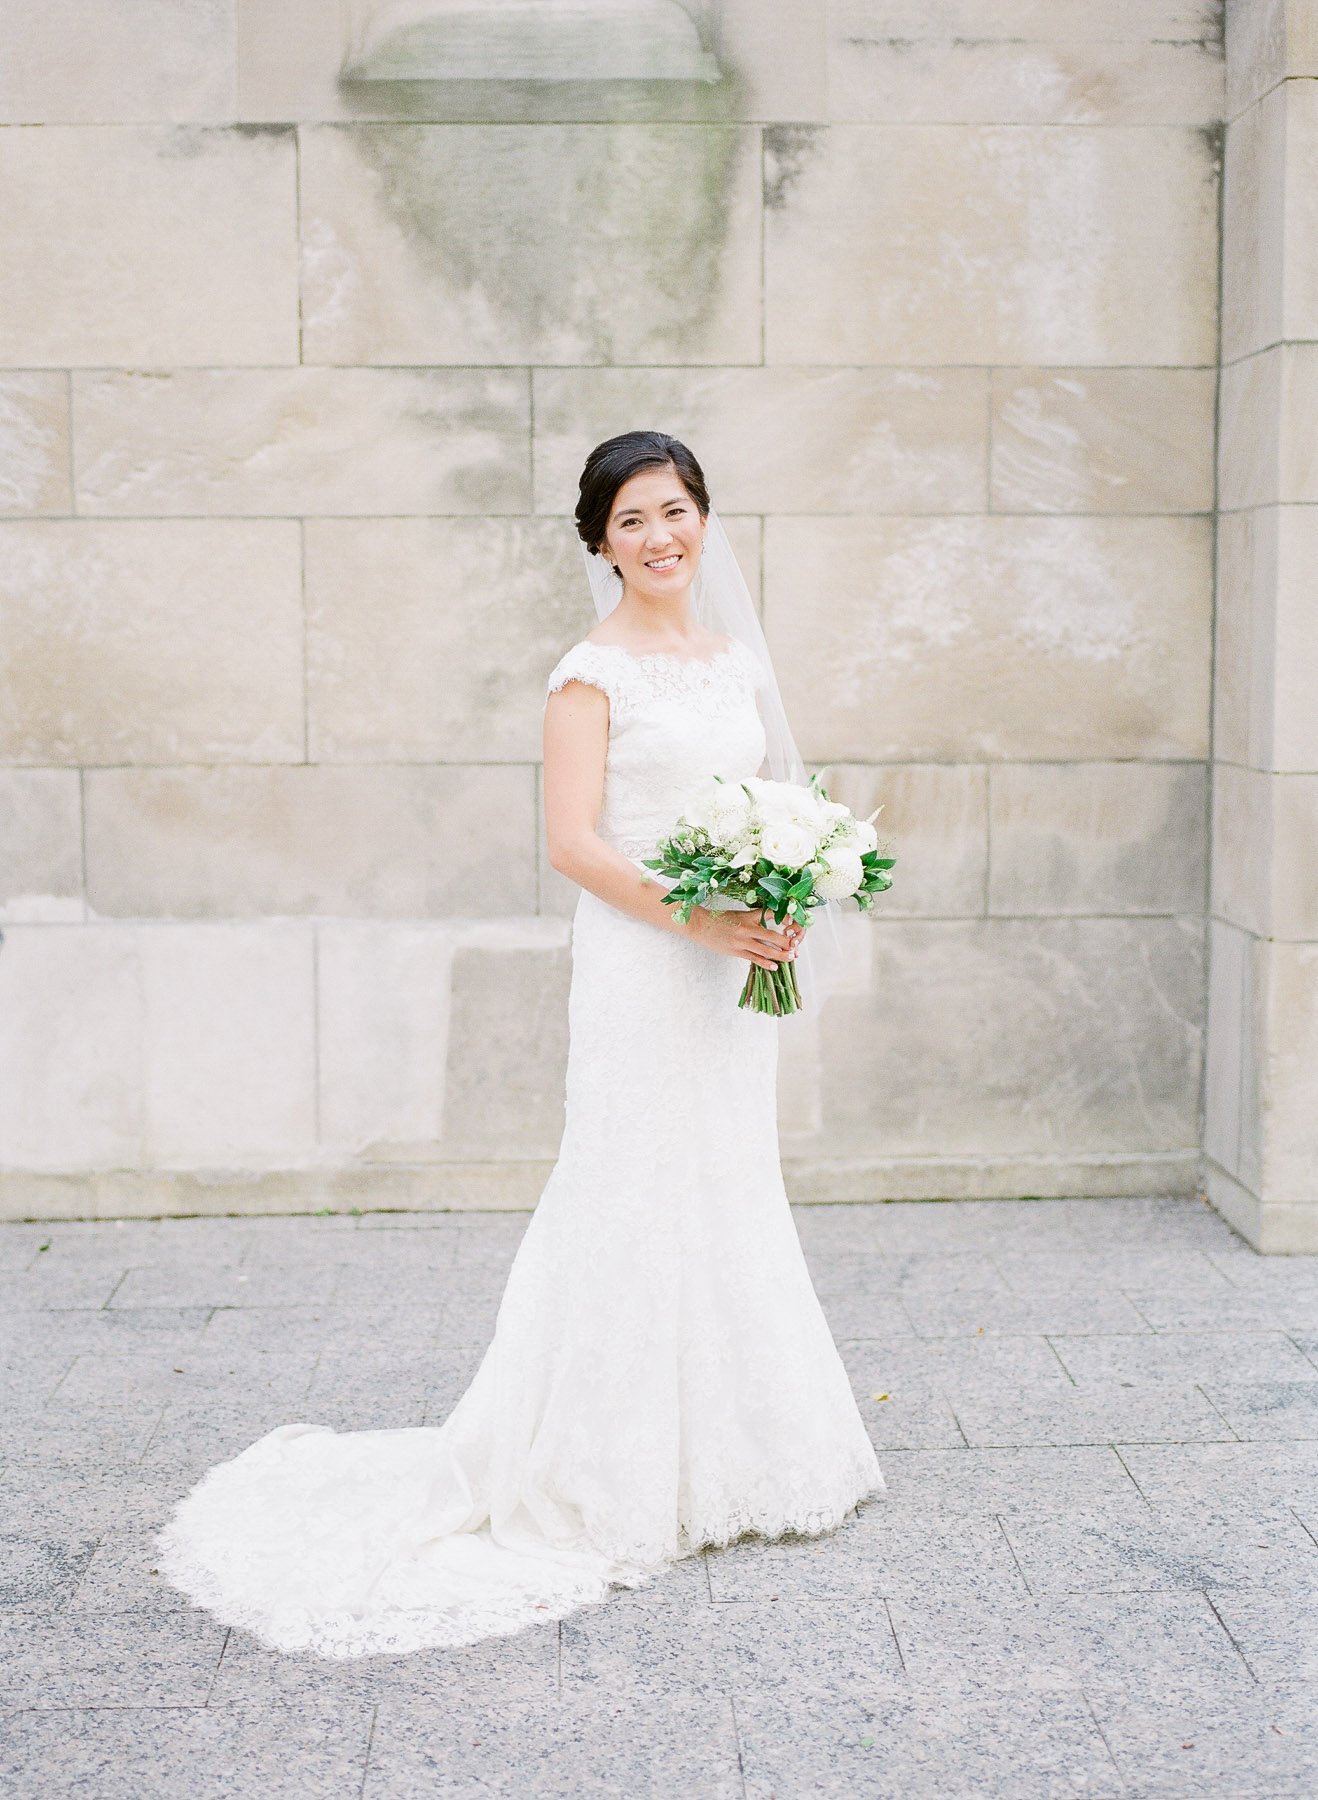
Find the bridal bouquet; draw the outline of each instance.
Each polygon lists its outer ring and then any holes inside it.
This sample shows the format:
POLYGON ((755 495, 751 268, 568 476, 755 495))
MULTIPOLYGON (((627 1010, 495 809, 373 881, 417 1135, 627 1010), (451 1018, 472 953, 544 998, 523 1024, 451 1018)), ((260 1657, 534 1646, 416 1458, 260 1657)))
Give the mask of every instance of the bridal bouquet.
MULTIPOLYGON (((740 905, 770 913, 779 927, 788 919, 808 928, 815 908, 853 897, 861 910, 872 908, 874 895, 889 888, 894 857, 881 854, 872 819, 860 820, 845 806, 831 800, 815 775, 807 786, 753 777, 739 783, 713 776, 693 795, 669 837, 659 843, 657 856, 644 863, 675 882, 664 897, 685 924, 696 906, 740 905)), ((752 963, 738 1005, 779 1016, 800 1010, 801 995, 793 962, 785 961, 768 971, 752 963)))

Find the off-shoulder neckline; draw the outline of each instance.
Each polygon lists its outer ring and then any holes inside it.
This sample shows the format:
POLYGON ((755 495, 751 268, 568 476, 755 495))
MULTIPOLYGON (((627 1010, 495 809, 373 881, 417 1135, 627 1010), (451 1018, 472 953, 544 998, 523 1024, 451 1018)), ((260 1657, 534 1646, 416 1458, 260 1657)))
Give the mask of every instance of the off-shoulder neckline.
POLYGON ((739 642, 737 638, 731 637, 728 645, 710 657, 685 656, 675 652, 633 652, 620 645, 599 643, 584 639, 580 641, 579 648, 595 651, 614 651, 635 662, 672 662, 684 665, 710 667, 722 659, 735 653, 739 642))

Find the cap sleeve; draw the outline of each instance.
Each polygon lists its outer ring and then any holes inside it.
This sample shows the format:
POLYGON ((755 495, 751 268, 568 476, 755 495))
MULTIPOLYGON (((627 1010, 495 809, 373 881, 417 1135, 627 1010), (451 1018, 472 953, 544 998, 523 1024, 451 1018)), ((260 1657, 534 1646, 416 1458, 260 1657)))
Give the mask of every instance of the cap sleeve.
POLYGON ((624 671, 619 668, 619 659, 609 653, 610 647, 582 642, 572 647, 555 666, 547 680, 546 697, 574 680, 596 687, 608 696, 613 714, 617 718, 625 704, 624 671))

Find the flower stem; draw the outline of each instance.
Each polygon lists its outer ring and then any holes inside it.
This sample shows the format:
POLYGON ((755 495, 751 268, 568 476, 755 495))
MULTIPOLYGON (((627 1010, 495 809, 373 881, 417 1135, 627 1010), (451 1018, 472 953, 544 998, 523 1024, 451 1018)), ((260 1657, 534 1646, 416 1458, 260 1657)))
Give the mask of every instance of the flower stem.
POLYGON ((790 961, 780 964, 770 972, 752 963, 738 1002, 739 1007, 748 1007, 752 1010, 777 1016, 787 1016, 801 1010, 801 994, 794 965, 790 961))

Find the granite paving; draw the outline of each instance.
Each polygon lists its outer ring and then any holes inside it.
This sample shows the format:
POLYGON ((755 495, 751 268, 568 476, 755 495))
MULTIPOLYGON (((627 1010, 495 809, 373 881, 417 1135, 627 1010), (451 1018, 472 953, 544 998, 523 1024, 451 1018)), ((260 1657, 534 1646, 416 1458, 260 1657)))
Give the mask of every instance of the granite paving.
POLYGON ((652 1796, 656 1800, 787 1800, 816 1795, 902 1800, 1115 1800, 1122 1796, 1313 1800, 1318 1796, 1318 1257, 1261 1258, 1199 1200, 1150 1199, 899 1203, 798 1208, 800 1240, 889 1486, 827 1539, 737 1543, 678 1563, 652 1584, 510 1638, 452 1650, 335 1661, 276 1652, 188 1604, 155 1570, 154 1531, 201 1471, 281 1421, 305 1418, 344 1430, 440 1423, 476 1370, 527 1215, 386 1213, 0 1225, 0 1793, 7 1800, 409 1799, 413 1796, 652 1796))

